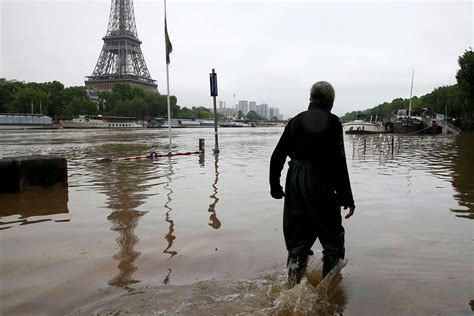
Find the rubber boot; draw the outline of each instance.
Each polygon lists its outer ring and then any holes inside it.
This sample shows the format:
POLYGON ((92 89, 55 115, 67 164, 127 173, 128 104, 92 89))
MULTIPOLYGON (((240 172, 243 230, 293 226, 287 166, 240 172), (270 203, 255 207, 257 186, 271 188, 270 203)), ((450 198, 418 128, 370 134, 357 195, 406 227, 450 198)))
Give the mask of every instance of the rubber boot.
POLYGON ((287 263, 288 271, 288 284, 289 288, 291 288, 300 283, 303 276, 305 275, 307 266, 307 259, 308 261, 307 255, 305 258, 299 257, 292 257, 288 258, 288 265, 287 263))
POLYGON ((328 256, 325 256, 323 259, 323 278, 335 267, 340 259, 338 258, 332 258, 328 256))

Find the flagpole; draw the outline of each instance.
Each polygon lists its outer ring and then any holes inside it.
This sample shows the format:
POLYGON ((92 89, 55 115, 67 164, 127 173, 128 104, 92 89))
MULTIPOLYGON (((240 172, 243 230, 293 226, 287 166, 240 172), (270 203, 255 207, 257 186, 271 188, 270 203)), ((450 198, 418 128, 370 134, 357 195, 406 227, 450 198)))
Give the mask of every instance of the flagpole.
MULTIPOLYGON (((169 143, 169 153, 171 153, 172 140, 171 139, 171 118, 170 99, 169 80, 169 68, 168 57, 167 57, 166 63, 166 67, 167 87, 167 99, 168 119, 168 123, 169 143)), ((166 0, 164 0, 164 4, 165 24, 165 28, 166 26, 166 0)), ((168 56, 168 52, 166 52, 166 57, 167 55, 168 56)))
POLYGON ((169 153, 171 153, 172 140, 171 139, 171 119, 170 100, 169 81, 169 65, 167 62, 166 67, 167 85, 167 100, 168 118, 168 123, 169 141, 169 153))
POLYGON ((409 106, 408 117, 412 116, 411 115, 412 107, 412 94, 413 88, 414 72, 414 68, 412 74, 411 88, 410 93, 409 106))

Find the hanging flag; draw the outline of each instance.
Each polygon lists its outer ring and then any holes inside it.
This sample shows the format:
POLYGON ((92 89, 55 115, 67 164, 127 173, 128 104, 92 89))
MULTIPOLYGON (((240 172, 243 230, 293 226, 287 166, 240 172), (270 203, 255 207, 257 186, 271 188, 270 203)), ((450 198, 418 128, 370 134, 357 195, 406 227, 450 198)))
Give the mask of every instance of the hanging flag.
POLYGON ((165 17, 165 38, 166 56, 166 61, 168 65, 170 62, 170 54, 172 51, 172 45, 170 41, 167 29, 167 25, 166 14, 165 17))

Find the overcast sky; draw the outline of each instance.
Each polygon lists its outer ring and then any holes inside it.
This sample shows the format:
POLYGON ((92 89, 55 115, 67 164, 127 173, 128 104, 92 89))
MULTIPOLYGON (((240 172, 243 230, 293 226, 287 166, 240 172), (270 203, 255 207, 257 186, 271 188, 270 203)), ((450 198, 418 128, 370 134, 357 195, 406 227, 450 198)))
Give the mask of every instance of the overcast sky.
MULTIPOLYGON (((234 105, 234 99, 254 101, 279 108, 286 119, 307 108, 310 87, 315 81, 326 80, 332 83, 336 90, 335 113, 341 115, 350 111, 366 109, 398 97, 409 98, 412 69, 415 69, 414 95, 424 95, 439 86, 454 84, 458 57, 473 43, 473 6, 471 1, 418 2, 332 1, 189 1, 167 0, 168 29, 173 47, 170 68, 170 93, 176 95, 180 106, 212 106, 212 99, 209 95, 209 73, 213 67, 218 74, 219 100, 225 101, 228 108, 234 105)), ((30 82, 60 81, 67 86, 84 84, 84 77, 92 73, 103 44, 102 38, 106 32, 110 8, 110 0, 48 0, 0 0, 0 77, 30 82)), ((135 0, 134 4, 138 35, 142 43, 141 47, 152 78, 157 80, 160 93, 166 93, 166 71, 163 29, 163 1, 135 0)))

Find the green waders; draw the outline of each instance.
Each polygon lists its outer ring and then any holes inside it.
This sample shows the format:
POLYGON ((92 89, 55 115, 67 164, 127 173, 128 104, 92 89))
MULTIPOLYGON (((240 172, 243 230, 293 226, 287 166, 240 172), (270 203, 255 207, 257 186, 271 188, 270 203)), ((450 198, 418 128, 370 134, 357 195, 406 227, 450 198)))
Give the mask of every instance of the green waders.
POLYGON ((305 272, 308 255, 313 254, 311 248, 318 237, 323 249, 323 276, 327 275, 336 264, 339 259, 343 259, 345 254, 344 241, 344 229, 342 225, 341 210, 336 201, 336 197, 331 185, 318 180, 318 176, 311 164, 292 159, 289 163, 289 168, 286 180, 283 223, 284 234, 288 255, 287 261, 290 285, 298 284, 305 272))

